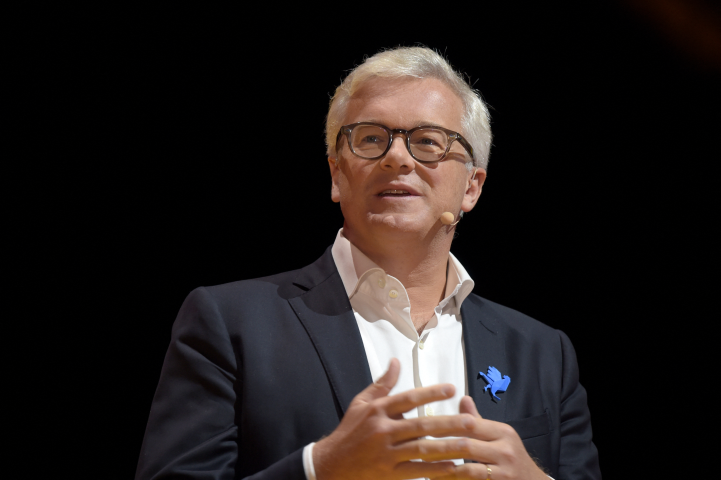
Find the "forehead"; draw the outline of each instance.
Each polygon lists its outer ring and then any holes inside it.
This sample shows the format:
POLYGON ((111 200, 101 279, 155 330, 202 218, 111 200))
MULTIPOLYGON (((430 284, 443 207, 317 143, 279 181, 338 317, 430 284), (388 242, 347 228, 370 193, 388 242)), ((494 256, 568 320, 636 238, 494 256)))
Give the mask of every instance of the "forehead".
POLYGON ((359 90, 350 98, 344 124, 348 124, 364 121, 372 121, 381 123, 391 128, 400 128, 409 129, 419 125, 436 125, 451 129, 462 133, 463 102, 448 86, 439 80, 431 78, 427 79, 406 78, 396 79, 375 78, 365 82, 359 90))

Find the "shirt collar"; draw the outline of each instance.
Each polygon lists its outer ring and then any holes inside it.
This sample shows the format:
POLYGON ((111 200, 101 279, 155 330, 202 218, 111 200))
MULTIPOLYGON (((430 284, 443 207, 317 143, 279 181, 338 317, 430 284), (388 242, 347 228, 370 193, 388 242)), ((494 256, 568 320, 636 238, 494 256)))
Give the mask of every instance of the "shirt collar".
MULTIPOLYGON (((373 269, 383 270, 364 254, 343 235, 342 227, 338 233, 331 252, 348 297, 352 298, 357 288, 359 281, 363 274, 373 269)), ((438 306, 443 307, 453 299, 458 309, 466 297, 470 294, 474 287, 474 282, 462 265, 453 254, 449 252, 445 297, 438 306)))

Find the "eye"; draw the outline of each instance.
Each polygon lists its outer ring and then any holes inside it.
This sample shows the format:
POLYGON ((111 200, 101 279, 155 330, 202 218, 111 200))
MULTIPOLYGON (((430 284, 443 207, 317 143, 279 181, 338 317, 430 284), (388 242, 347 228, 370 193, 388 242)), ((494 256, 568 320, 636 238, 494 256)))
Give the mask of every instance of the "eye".
POLYGON ((369 135, 364 137, 363 137, 362 141, 363 143, 367 143, 376 144, 381 142, 381 139, 376 135, 369 135))
POLYGON ((352 131, 351 142, 356 153, 363 152, 367 155, 373 157, 378 155, 385 149, 388 144, 389 137, 388 133, 384 129, 374 125, 360 125, 352 131))
POLYGON ((431 129, 421 129, 414 132, 410 139, 411 147, 426 152, 437 152, 446 149, 447 141, 447 135, 442 131, 431 129))

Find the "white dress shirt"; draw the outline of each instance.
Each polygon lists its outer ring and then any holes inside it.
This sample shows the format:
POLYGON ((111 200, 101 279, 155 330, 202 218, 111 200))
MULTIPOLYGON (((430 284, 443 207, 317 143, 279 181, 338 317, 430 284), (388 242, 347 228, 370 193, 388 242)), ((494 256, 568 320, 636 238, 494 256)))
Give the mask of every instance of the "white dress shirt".
MULTIPOLYGON (((439 415, 454 415, 459 413, 459 401, 467 392, 467 386, 460 306, 473 289, 474 282, 457 259, 449 253, 444 299, 435 307, 435 314, 419 336, 412 322, 410 301, 405 288, 399 280, 385 272, 367 257, 344 236, 341 228, 332 248, 333 258, 351 303, 364 346, 373 381, 377 381, 386 371, 391 359, 395 356, 400 362, 400 374, 397 383, 388 395, 392 395, 416 388, 450 382, 457 388, 453 398, 419 407, 404 414, 404 418, 439 415)), ((316 480, 312 457, 313 442, 303 450, 303 462, 307 480, 316 480)), ((454 462, 461 465, 464 461, 460 459, 454 462)))

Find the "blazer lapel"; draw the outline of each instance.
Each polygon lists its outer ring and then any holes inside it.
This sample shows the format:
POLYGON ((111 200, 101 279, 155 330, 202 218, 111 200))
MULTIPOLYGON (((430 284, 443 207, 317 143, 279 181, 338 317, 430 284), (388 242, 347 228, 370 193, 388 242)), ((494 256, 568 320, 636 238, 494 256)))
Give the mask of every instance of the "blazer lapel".
POLYGON ((334 262, 329 248, 317 262, 301 270, 294 283, 307 291, 303 294, 287 300, 304 326, 317 351, 338 401, 344 415, 354 397, 373 382, 364 347, 350 303, 334 262))
POLYGON ((489 366, 496 367, 504 376, 508 369, 504 337, 498 334, 499 324, 492 311, 479 297, 472 294, 466 298, 461 307, 461 314, 463 325, 463 335, 466 363, 468 387, 468 393, 473 399, 480 414, 484 418, 496 421, 504 421, 507 401, 502 393, 497 393, 501 401, 495 399, 490 395, 490 390, 483 391, 487 384, 479 372, 487 373, 489 366))

